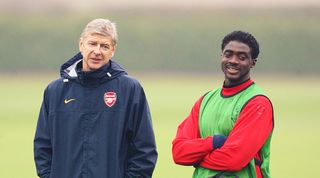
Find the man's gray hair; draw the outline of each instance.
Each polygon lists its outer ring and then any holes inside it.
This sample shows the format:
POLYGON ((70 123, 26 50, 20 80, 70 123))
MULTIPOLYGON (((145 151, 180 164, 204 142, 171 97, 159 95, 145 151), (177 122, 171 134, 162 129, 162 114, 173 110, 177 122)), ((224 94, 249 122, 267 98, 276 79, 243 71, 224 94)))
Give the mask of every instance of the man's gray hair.
POLYGON ((118 41, 118 36, 116 26, 116 24, 107 19, 103 19, 99 18, 100 19, 95 19, 89 22, 84 29, 81 35, 81 38, 83 38, 89 35, 95 34, 99 34, 105 36, 109 36, 112 38, 114 46, 115 45, 116 45, 118 41))

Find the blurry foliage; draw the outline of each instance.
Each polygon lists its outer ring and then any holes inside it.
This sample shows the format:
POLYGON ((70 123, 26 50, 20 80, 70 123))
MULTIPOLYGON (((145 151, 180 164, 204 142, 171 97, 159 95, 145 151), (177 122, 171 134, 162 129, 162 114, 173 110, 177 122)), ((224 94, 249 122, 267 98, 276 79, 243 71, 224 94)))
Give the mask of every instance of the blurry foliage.
POLYGON ((119 43, 115 57, 128 71, 184 71, 190 72, 211 71, 219 71, 220 45, 222 38, 228 33, 234 30, 242 30, 251 32, 260 41, 261 51, 255 71, 263 72, 318 73, 320 65, 320 52, 318 48, 320 44, 320 11, 316 9, 301 9, 291 10, 279 9, 259 10, 247 9, 213 10, 173 11, 175 10, 114 11, 90 13, 65 13, 61 12, 53 13, 2 13, 0 17, 0 71, 58 70, 61 64, 78 52, 78 40, 82 30, 87 23, 94 18, 108 18, 117 23, 119 34, 119 43))

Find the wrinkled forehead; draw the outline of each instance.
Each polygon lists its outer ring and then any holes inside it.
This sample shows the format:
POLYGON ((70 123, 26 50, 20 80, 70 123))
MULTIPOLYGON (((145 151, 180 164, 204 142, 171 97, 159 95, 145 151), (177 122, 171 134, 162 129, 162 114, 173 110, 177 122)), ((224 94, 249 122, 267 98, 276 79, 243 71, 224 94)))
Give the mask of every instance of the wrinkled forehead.
POLYGON ((92 42, 95 42, 103 44, 106 44, 115 45, 114 41, 111 35, 106 35, 98 33, 91 33, 93 34, 88 34, 83 36, 82 39, 83 41, 90 42, 88 41, 92 42))

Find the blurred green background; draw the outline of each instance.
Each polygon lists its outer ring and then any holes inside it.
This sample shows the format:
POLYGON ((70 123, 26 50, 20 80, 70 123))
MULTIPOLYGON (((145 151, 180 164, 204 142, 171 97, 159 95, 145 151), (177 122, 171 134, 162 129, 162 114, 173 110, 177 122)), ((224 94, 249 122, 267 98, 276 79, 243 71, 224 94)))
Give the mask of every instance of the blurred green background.
POLYGON ((4 11, 0 0, 0 61, 0 178, 31 178, 36 177, 33 155, 33 138, 39 110, 44 89, 49 82, 57 78, 60 65, 78 51, 78 42, 79 36, 86 23, 94 18, 109 18, 117 23, 119 34, 119 43, 115 58, 132 75, 140 80, 146 92, 152 113, 159 154, 158 163, 154 173, 154 178, 178 178, 191 177, 193 168, 173 164, 171 154, 171 142, 175 135, 177 126, 188 114, 193 104, 202 94, 222 84, 223 78, 219 68, 220 64, 219 60, 221 39, 228 33, 234 30, 250 31, 260 41, 261 51, 257 65, 253 70, 252 77, 270 96, 275 108, 275 128, 272 142, 271 159, 271 173, 273 177, 320 177, 320 173, 316 171, 319 166, 317 152, 320 148, 319 112, 317 108, 320 101, 320 58, 320 22, 320 6, 256 8, 249 7, 231 8, 200 7, 194 8, 173 7, 151 8, 120 8, 92 10, 81 10, 73 11, 59 7, 33 10, 22 11, 23 7, 4 11))
POLYGON ((56 14, 52 12, 44 13, 2 13, 0 17, 0 58, 1 62, 0 70, 12 71, 47 70, 57 70, 62 63, 74 55, 78 49, 78 40, 84 26, 91 20, 98 17, 109 18, 117 23, 119 34, 119 43, 115 59, 121 63, 127 70, 148 72, 153 71, 171 71, 206 72, 210 71, 219 72, 219 67, 220 44, 223 37, 228 33, 235 30, 249 31, 259 40, 261 47, 261 53, 256 71, 268 73, 272 72, 291 73, 319 73, 320 60, 318 60, 320 53, 319 49, 320 43, 320 14, 319 9, 240 9, 236 10, 220 9, 214 10, 200 9, 184 11, 180 10, 165 10, 161 9, 152 11, 144 10, 139 11, 131 10, 85 13, 79 13, 62 12, 56 14))

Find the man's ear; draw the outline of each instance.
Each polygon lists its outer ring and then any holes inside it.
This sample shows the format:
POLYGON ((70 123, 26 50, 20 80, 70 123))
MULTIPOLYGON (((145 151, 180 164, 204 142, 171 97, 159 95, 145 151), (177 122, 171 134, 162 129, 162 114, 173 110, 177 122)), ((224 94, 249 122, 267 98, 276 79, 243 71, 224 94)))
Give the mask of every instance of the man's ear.
POLYGON ((256 65, 257 59, 253 59, 252 62, 251 68, 252 68, 256 65))
POLYGON ((111 58, 114 57, 114 54, 116 50, 117 45, 114 45, 113 47, 113 51, 111 55, 111 58))
POLYGON ((79 51, 81 52, 83 48, 82 45, 83 47, 83 40, 82 36, 79 40, 79 51))

